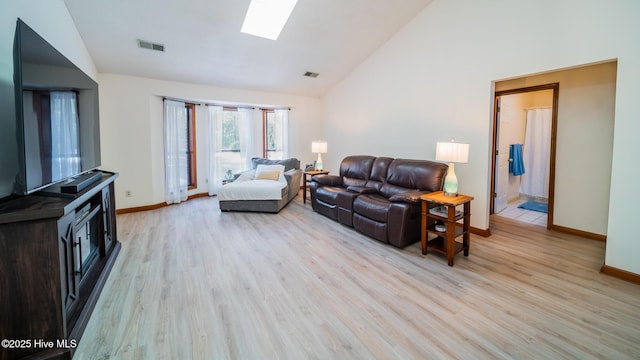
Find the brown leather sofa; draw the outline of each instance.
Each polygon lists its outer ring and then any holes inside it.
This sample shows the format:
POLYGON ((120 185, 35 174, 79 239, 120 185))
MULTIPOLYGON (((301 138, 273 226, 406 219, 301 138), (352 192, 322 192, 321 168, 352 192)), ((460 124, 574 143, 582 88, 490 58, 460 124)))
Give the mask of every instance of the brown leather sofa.
POLYGON ((310 186, 311 199, 313 210, 382 242, 401 248, 420 240, 421 209, 420 195, 442 189, 448 167, 446 164, 425 160, 395 159, 387 157, 379 157, 358 155, 345 157, 340 164, 339 175, 318 175, 313 177, 310 186))

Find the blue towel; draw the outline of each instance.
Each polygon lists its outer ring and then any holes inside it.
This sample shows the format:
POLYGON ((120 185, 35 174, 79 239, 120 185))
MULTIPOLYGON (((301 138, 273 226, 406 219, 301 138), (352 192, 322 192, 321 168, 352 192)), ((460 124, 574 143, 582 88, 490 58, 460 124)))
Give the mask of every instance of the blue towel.
POLYGON ((525 171, 523 159, 523 144, 510 144, 509 156, 510 160, 509 165, 509 172, 515 176, 519 176, 524 175, 525 171))

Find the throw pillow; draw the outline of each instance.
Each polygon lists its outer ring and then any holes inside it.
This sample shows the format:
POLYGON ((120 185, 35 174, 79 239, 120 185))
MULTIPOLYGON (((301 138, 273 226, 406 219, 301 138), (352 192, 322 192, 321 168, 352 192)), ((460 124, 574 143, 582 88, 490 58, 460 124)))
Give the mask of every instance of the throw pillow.
POLYGON ((262 171, 258 173, 257 174, 255 178, 257 180, 278 180, 280 173, 280 172, 276 170, 277 171, 262 171))
POLYGON ((255 174, 255 179, 264 179, 263 176, 266 176, 267 179, 274 180, 278 180, 280 176, 280 174, 284 172, 284 168, 286 168, 282 165, 263 165, 261 164, 257 166, 255 174), (275 174, 275 178, 271 178, 274 176, 273 174, 263 175, 261 174, 266 173, 273 173, 273 172, 277 173, 275 174))

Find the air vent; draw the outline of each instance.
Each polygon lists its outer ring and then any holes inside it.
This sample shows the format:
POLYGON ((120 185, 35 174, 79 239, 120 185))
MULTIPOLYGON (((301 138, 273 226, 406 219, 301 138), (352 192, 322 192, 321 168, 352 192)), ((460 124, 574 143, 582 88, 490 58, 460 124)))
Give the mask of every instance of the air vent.
POLYGON ((314 72, 310 72, 308 71, 304 73, 304 76, 314 78, 318 77, 319 74, 314 72))
POLYGON ((147 49, 164 52, 164 45, 147 41, 137 39, 138 46, 141 48, 147 49))

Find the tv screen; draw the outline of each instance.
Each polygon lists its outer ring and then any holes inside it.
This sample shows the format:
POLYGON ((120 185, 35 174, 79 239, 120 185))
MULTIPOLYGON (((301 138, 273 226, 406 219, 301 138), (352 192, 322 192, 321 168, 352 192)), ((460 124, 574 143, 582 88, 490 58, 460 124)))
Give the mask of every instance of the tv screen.
POLYGON ((28 194, 53 184, 100 167, 100 152, 98 98, 98 84, 88 76, 22 21, 18 18, 14 46, 14 78, 18 140, 18 161, 20 169, 14 187, 17 194, 28 194))

